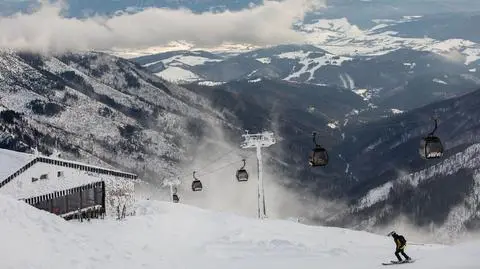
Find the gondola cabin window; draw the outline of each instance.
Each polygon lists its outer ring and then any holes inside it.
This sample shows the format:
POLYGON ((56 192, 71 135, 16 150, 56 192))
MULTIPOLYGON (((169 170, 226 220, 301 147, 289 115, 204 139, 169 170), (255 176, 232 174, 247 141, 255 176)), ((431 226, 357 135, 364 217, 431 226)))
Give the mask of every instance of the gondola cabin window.
POLYGON ((432 152, 428 153, 427 157, 429 158, 433 158, 442 157, 442 153, 438 152, 432 152))

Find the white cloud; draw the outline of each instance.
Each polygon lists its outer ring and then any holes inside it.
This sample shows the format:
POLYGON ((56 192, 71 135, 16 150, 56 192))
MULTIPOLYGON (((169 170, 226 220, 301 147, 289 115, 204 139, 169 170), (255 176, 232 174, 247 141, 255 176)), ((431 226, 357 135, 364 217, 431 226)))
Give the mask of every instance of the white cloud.
POLYGON ((149 8, 135 14, 121 14, 111 17, 91 17, 86 19, 68 18, 61 16, 64 5, 43 3, 40 9, 30 14, 18 13, 8 17, 0 17, 0 48, 7 49, 24 49, 45 52, 62 52, 68 50, 84 50, 120 48, 142 48, 163 45, 176 40, 184 40, 204 47, 220 45, 225 42, 240 43, 247 43, 257 45, 270 45, 303 41, 303 35, 292 30, 292 24, 299 19, 303 19, 305 13, 325 5, 325 0, 285 0, 281 2, 267 0, 263 5, 234 12, 210 13, 196 14, 186 9, 177 9, 149 8))

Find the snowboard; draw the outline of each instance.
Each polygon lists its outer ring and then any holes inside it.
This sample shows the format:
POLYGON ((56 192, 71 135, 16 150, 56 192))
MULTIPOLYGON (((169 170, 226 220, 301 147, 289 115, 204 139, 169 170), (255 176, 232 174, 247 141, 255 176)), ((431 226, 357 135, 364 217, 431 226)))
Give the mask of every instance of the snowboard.
POLYGON ((401 262, 397 261, 392 261, 388 263, 382 263, 382 265, 392 265, 403 264, 408 263, 412 263, 416 260, 411 259, 413 260, 409 260, 407 261, 405 260, 401 262))

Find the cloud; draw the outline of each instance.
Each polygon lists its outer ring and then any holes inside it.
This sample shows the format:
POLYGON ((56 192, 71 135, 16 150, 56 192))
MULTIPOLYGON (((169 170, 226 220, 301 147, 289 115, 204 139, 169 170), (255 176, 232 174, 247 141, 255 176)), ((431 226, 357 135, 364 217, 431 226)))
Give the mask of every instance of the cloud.
POLYGON ((459 50, 453 49, 452 49, 447 52, 439 53, 442 56, 449 61, 461 64, 465 63, 466 59, 466 56, 462 54, 459 50))
POLYGON ((292 29, 292 24, 303 19, 306 13, 324 6, 326 0, 285 0, 281 2, 267 0, 263 5, 234 12, 230 11, 219 13, 209 12, 198 14, 186 9, 177 9, 149 8, 134 14, 119 14, 111 17, 95 16, 84 19, 63 17, 62 12, 65 7, 62 3, 43 3, 37 11, 28 14, 18 13, 8 17, 0 17, 0 48, 7 49, 22 49, 43 52, 59 52, 81 50, 104 50, 114 48, 143 48, 164 45, 172 41, 181 40, 193 43, 198 46, 210 47, 220 45, 225 42, 259 45, 273 45, 277 44, 302 42, 303 36, 292 29))

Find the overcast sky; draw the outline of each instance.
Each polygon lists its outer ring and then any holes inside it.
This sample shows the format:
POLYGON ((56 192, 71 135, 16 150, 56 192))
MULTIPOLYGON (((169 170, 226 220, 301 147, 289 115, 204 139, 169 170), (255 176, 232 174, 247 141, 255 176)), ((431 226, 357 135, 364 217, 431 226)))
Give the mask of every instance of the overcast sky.
POLYGON ((44 3, 38 11, 30 14, 17 14, 7 17, 0 17, 0 48, 25 49, 43 52, 62 52, 66 50, 83 50, 121 48, 143 48, 164 45, 171 41, 180 40, 192 42, 198 46, 215 46, 224 42, 245 43, 257 45, 271 45, 285 43, 302 42, 302 35, 291 29, 293 23, 298 19, 302 19, 307 11, 324 7, 325 0, 286 0, 282 2, 267 1, 261 6, 235 12, 211 13, 195 14, 188 10, 173 10, 158 8, 151 8, 135 14, 126 14, 113 17, 91 17, 87 19, 65 18, 60 14, 65 5, 44 3))

